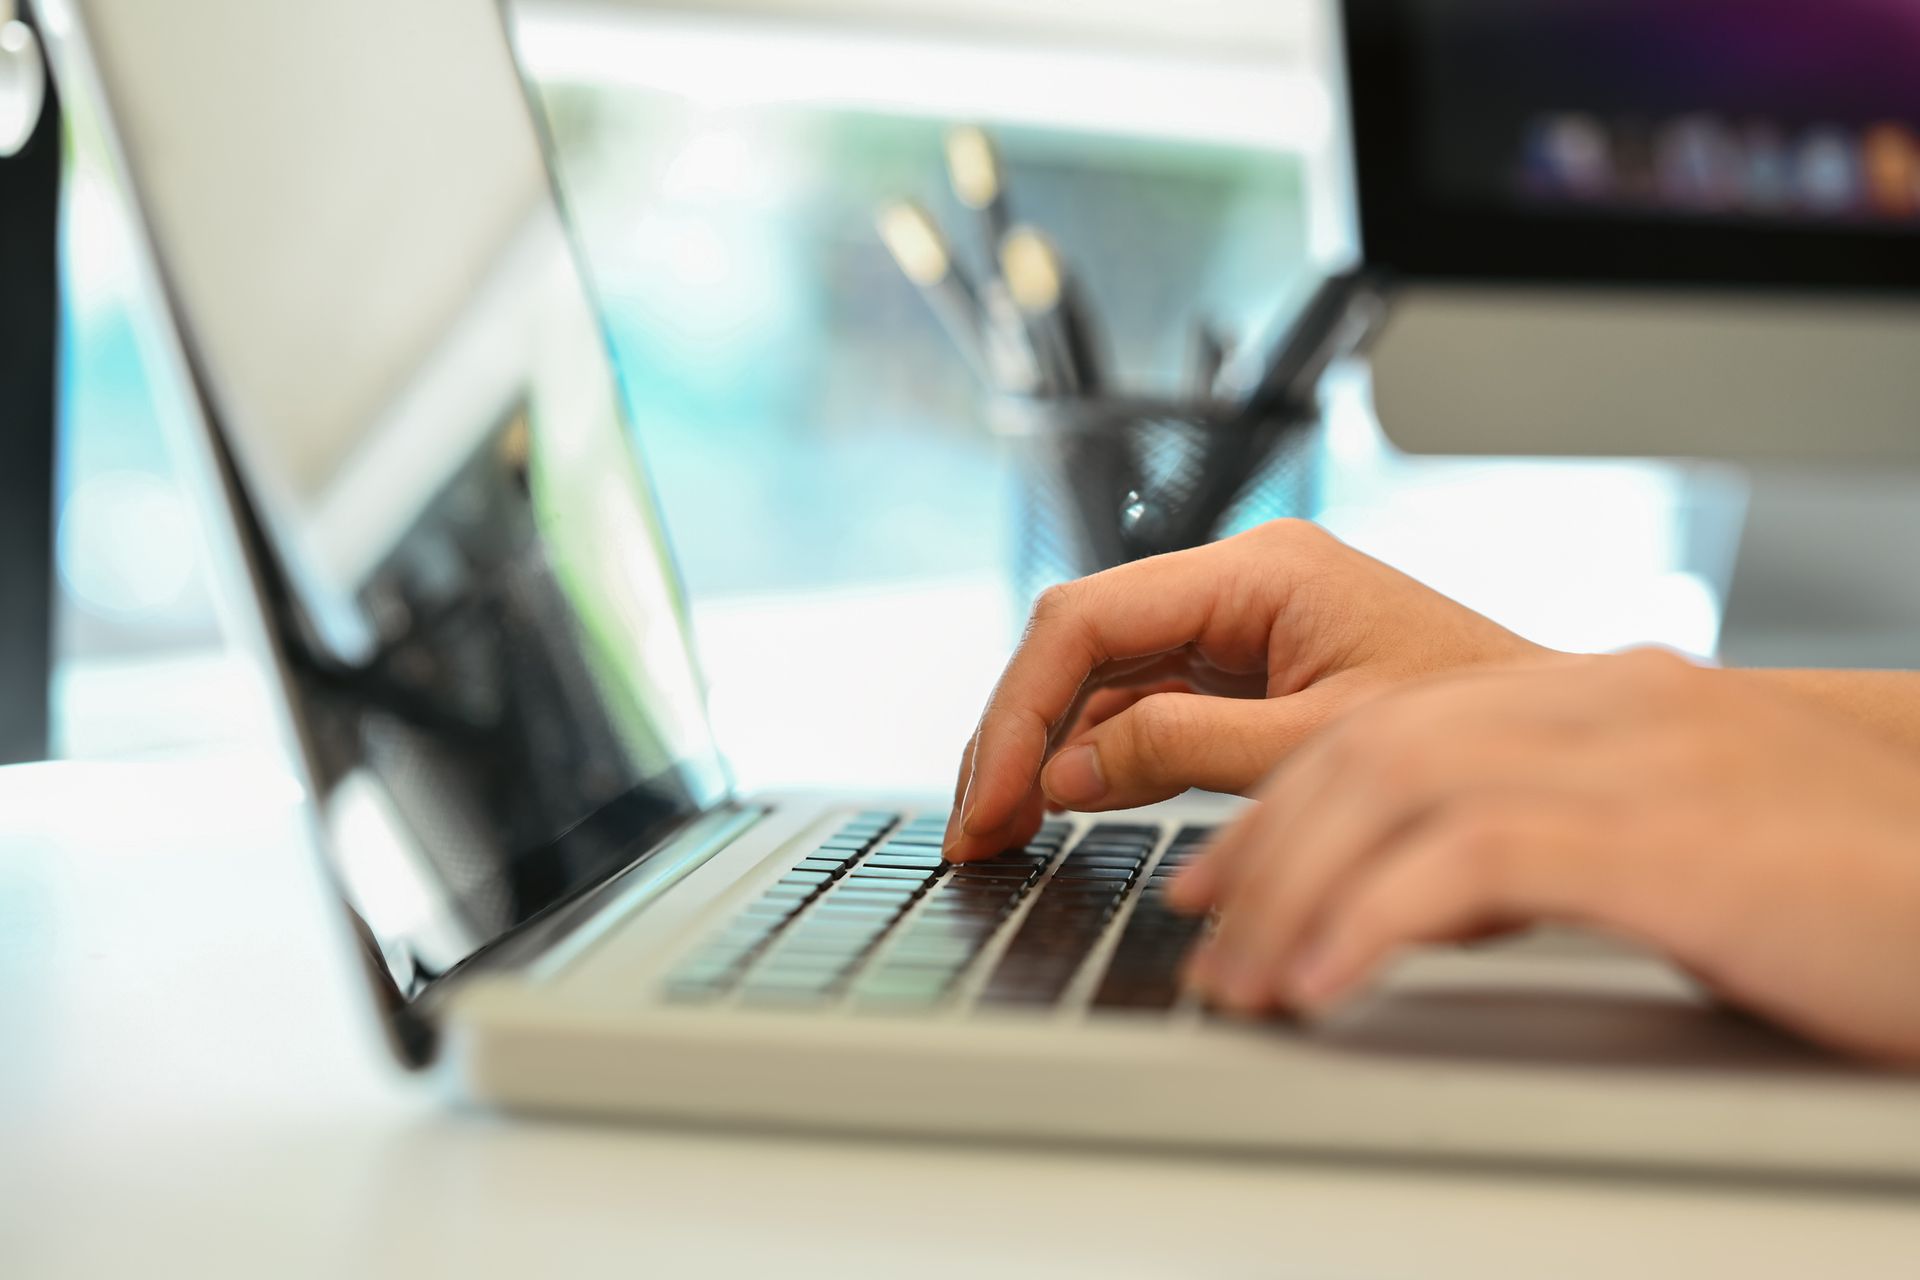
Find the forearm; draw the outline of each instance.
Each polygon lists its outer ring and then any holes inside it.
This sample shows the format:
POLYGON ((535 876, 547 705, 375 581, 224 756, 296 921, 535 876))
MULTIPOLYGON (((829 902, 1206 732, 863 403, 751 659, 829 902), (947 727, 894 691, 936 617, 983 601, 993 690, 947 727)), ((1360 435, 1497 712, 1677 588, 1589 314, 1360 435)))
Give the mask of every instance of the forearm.
POLYGON ((1910 749, 1920 751, 1920 672, 1896 671, 1776 669, 1735 671, 1730 674, 1789 691, 1819 703, 1855 723, 1910 749))

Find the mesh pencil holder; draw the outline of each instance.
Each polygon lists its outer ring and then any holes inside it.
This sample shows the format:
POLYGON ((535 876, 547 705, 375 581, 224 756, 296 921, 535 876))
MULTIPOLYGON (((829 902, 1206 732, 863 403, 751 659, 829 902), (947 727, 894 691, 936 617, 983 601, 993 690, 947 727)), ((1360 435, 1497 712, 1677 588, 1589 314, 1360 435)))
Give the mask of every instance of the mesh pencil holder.
POLYGON ((1019 480, 1012 568, 1015 588, 1026 601, 1053 585, 1140 558, 1198 546, 1268 520, 1311 513, 1316 508, 1320 433, 1317 409, 1251 422, 1231 410, 1178 401, 1117 397, 1011 398, 995 403, 993 425, 1015 443, 1019 480))

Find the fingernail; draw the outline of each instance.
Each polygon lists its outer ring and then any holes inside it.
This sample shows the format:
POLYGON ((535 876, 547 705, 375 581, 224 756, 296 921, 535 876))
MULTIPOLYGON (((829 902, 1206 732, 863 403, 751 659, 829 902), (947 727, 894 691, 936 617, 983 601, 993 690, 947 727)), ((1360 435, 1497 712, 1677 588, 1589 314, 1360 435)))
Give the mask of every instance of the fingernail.
POLYGON ((1058 754, 1042 773, 1042 787, 1050 799, 1068 808, 1085 806, 1098 802, 1107 794, 1108 787, 1100 765, 1097 749, 1090 744, 1068 749, 1058 754))
MULTIPOLYGON (((958 817, 958 832, 963 833, 970 833, 971 825, 975 815, 974 790, 975 781, 978 775, 978 761, 976 756, 973 767, 969 773, 967 782, 956 810, 958 817)), ((958 842, 957 834, 954 841, 958 842)))

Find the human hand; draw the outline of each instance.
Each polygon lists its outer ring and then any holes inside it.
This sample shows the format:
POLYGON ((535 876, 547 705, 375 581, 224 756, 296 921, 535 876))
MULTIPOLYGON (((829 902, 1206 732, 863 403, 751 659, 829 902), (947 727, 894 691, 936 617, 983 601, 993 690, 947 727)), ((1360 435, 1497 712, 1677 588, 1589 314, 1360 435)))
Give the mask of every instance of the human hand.
POLYGON ((1646 651, 1546 668, 1477 673, 1432 681, 1378 700, 1319 737, 1277 772, 1254 807, 1173 883, 1168 896, 1181 910, 1219 909, 1218 930, 1189 963, 1189 980, 1219 1003, 1241 1012, 1329 1006, 1366 981, 1396 949, 1539 921, 1576 922, 1620 934, 1661 950, 1722 997, 1835 1048, 1920 1065, 1920 756, 1741 673, 1701 670, 1669 654, 1646 651))
POLYGON ((1130 564, 1045 592, 962 757, 946 844, 951 859, 985 857, 1030 838, 1048 804, 1082 810, 1114 810, 1162 800, 1193 787, 1245 794, 1317 727, 1379 692, 1433 673, 1555 656, 1302 521, 1279 521, 1205 547, 1130 564))

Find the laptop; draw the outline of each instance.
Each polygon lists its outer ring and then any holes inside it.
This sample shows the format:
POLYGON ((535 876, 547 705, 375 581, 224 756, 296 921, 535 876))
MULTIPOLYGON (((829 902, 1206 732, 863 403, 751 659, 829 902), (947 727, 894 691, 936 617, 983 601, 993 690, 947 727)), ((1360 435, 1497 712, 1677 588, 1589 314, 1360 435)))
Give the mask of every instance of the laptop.
POLYGON ((1658 960, 1575 936, 1420 955, 1362 1003, 1314 1027, 1216 1017, 1181 993, 1176 966, 1204 924, 1169 913, 1158 888, 1231 812, 1231 801, 1197 796, 1121 816, 1052 819, 1029 844, 965 869, 940 862, 943 797, 736 793, 708 726, 679 583, 598 316, 512 53, 512 24, 488 1, 45 0, 67 100, 108 141, 143 230, 147 352, 205 499, 240 633, 268 671, 307 790, 313 837, 393 1053, 465 1099, 517 1111, 877 1134, 1884 1179, 1920 1177, 1920 1084, 1839 1062, 1723 1012, 1658 960))

